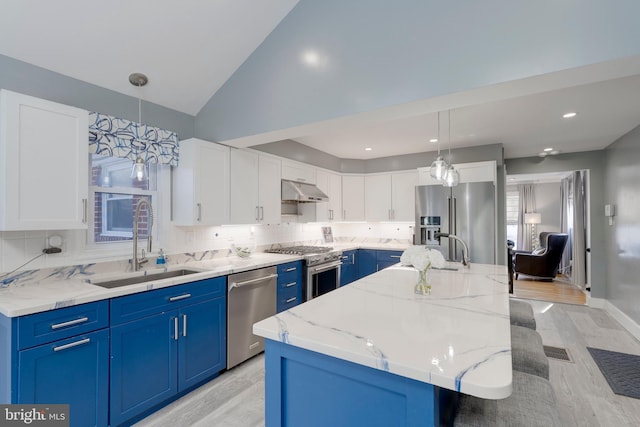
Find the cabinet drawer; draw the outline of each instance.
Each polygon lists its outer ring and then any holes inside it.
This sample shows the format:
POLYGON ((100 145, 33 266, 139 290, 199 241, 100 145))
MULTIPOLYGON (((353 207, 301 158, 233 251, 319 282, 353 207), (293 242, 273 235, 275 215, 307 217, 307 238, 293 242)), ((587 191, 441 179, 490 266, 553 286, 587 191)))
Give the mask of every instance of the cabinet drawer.
POLYGON ((302 292, 299 292, 300 288, 298 287, 292 287, 291 289, 283 290, 279 290, 277 296, 277 312, 280 312, 286 310, 302 303, 302 292))
POLYGON ((278 282, 279 286, 282 283, 295 281, 302 277, 302 261, 295 261, 293 262, 277 265, 278 282))
POLYGON ((396 263, 400 262, 400 258, 402 254, 402 251, 379 250, 378 252, 377 250, 377 262, 392 263, 396 263))
POLYGON ((23 349, 89 332, 109 326, 109 303, 105 300, 30 315, 19 317, 17 322, 18 328, 18 348, 23 349))
POLYGON ((165 288, 112 299, 110 309, 112 325, 119 324, 146 317, 164 311, 179 308, 208 299, 226 295, 226 277, 223 276, 165 288))

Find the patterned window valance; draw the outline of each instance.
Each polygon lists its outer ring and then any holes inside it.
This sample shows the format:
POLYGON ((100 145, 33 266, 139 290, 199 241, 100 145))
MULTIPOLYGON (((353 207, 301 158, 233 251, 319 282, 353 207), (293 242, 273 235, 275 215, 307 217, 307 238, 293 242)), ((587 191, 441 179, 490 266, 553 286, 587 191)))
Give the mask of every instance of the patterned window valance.
POLYGON ((89 112, 89 152, 112 157, 128 158, 135 161, 138 156, 142 157, 146 162, 151 162, 177 166, 179 157, 179 146, 177 133, 95 112, 89 112))

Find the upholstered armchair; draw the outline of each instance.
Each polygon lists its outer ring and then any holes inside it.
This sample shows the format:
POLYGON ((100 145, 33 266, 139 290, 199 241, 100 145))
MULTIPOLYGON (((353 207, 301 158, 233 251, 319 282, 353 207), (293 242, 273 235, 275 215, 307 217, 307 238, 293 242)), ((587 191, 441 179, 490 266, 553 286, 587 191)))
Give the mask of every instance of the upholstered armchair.
POLYGON ((540 237, 541 248, 531 252, 515 251, 514 267, 515 277, 517 280, 519 274, 524 274, 536 277, 546 281, 551 281, 556 277, 564 249, 568 239, 568 235, 563 233, 541 232, 540 237))

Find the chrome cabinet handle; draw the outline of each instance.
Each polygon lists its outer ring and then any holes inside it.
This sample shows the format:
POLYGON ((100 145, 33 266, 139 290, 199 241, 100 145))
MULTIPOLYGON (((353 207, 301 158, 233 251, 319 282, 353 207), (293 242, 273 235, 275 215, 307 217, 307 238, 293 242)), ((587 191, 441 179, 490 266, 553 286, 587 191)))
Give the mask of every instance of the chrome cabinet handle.
POLYGON ((297 285, 297 282, 290 282, 292 283, 288 283, 283 286, 286 287, 288 287, 286 288, 291 287, 297 285))
POLYGON ((353 253, 352 256, 352 264, 355 264, 355 253, 353 253))
POLYGON ((183 331, 182 336, 185 337, 187 336, 187 315, 185 314, 183 314, 183 331))
POLYGON ((294 302, 297 298, 298 297, 293 297, 288 299, 284 302, 289 303, 294 302))
POLYGON ((260 220, 264 220, 264 208, 262 205, 260 208, 260 220))
POLYGON ((292 268, 288 268, 284 271, 286 272, 289 272, 296 271, 297 267, 290 267, 292 268))
POLYGON ((201 203, 197 203, 197 210, 198 212, 196 220, 199 222, 201 221, 202 206, 201 203))
POLYGON ((390 255, 390 258, 394 258, 399 259, 402 257, 399 255, 390 255))
POLYGON ((174 324, 174 339, 176 342, 179 338, 179 333, 178 318, 176 317, 173 318, 174 324))
POLYGON ((64 350, 81 345, 85 344, 90 342, 90 338, 86 338, 75 342, 63 345, 54 347, 52 351, 56 352, 64 350))
POLYGON ((183 300, 191 297, 192 295, 189 293, 181 295, 168 298, 170 302, 173 302, 183 300))
POLYGON ((256 206, 256 211, 255 220, 258 221, 259 221, 259 211, 260 207, 258 206, 256 206))
POLYGON ((88 215, 88 200, 86 199, 82 199, 83 209, 83 216, 82 223, 87 223, 88 215))
POLYGON ((54 330, 83 323, 88 321, 90 319, 87 317, 83 317, 77 319, 61 323, 51 325, 51 329, 54 330))

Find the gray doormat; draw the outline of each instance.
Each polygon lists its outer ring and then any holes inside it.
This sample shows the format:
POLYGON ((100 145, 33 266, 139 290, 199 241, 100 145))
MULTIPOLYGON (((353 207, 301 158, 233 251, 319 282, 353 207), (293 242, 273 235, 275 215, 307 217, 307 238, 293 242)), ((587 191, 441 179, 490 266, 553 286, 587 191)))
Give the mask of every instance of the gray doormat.
POLYGON ((640 356, 587 347, 588 350, 614 393, 620 395, 640 399, 640 356))

